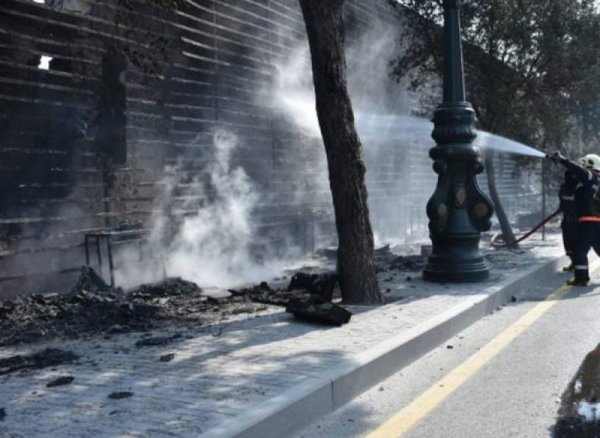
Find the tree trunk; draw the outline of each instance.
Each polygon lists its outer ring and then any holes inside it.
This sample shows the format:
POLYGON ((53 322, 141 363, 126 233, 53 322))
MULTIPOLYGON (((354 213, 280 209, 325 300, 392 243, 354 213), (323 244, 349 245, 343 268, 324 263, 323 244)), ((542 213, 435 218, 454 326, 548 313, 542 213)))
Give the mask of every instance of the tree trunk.
POLYGON ((309 42, 316 99, 316 109, 328 162, 329 176, 339 242, 337 260, 343 302, 356 304, 381 303, 382 299, 375 272, 373 259, 374 243, 367 202, 367 191, 365 183, 365 167, 362 157, 362 147, 355 128, 353 111, 347 89, 343 13, 344 0, 300 0, 309 42))
POLYGON ((488 183, 489 194, 494 204, 496 214, 501 228, 503 239, 506 244, 509 248, 518 248, 518 244, 515 237, 511 226, 500 200, 496 185, 495 170, 492 157, 493 154, 489 151, 484 151, 486 172, 488 183))

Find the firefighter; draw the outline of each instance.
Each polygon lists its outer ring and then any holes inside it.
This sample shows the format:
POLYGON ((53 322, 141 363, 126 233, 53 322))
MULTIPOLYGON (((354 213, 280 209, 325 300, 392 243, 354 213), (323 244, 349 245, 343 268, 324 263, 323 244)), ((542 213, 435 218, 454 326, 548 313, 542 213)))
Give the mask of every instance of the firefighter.
POLYGON ((575 247, 573 252, 574 278, 566 282, 570 286, 587 286, 590 280, 589 275, 587 255, 592 247, 600 256, 600 204, 596 200, 596 193, 600 185, 600 156, 593 154, 589 154, 579 160, 579 164, 572 162, 557 152, 547 157, 556 163, 562 164, 578 181, 574 192, 575 212, 577 219, 575 242, 575 247))
POLYGON ((575 190, 579 180, 568 169, 564 174, 564 179, 559 191, 559 195, 560 209, 562 213, 561 227, 563 243, 566 255, 569 257, 570 262, 568 266, 563 267, 563 272, 569 272, 574 270, 573 255, 576 241, 577 229, 577 217, 575 211, 575 190))

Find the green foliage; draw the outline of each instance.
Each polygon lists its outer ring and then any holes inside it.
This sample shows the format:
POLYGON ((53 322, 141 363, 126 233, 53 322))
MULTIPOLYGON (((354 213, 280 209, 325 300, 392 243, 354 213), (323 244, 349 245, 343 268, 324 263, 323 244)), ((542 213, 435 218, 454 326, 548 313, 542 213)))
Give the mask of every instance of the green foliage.
MULTIPOLYGON (((592 0, 472 0, 462 2, 461 17, 468 99, 475 109, 480 128, 503 135, 546 150, 561 149, 569 154, 580 140, 588 145, 600 139, 600 84, 597 79, 600 72, 600 18, 592 0)), ((409 9, 408 25, 401 32, 400 38, 406 50, 402 56, 393 61, 392 70, 397 79, 408 78, 411 88, 421 90, 433 75, 440 75, 442 64, 442 31, 443 13, 440 1, 402 0, 402 4, 409 9)), ((389 0, 397 6, 397 1, 389 0)))

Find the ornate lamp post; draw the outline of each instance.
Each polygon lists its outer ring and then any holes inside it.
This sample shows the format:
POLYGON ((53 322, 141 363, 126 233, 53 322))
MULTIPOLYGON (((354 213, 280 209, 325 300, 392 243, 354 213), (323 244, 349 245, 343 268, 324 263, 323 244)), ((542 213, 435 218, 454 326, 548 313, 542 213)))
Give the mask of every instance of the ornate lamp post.
POLYGON ((493 213, 492 203, 479 187, 476 180, 476 175, 482 172, 484 167, 477 148, 472 145, 476 135, 474 125, 475 115, 471 105, 465 101, 465 94, 459 12, 460 0, 444 0, 444 79, 443 102, 435 111, 433 120, 434 128, 432 135, 437 145, 430 150, 430 156, 434 161, 433 167, 438 176, 437 187, 427 205, 432 252, 423 273, 423 279, 436 282, 475 282, 485 280, 489 275, 489 270, 479 251, 480 232, 490 229, 490 218, 493 213))

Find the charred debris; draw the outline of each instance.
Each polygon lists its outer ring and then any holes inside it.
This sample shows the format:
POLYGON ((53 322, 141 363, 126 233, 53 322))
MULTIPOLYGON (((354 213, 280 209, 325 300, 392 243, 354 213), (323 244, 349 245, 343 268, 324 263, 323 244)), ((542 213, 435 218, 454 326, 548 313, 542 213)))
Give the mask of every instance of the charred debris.
MULTIPOLYGON (((352 313, 338 304, 340 297, 337 274, 329 272, 319 273, 297 272, 291 276, 287 287, 273 287, 265 282, 252 287, 226 291, 216 296, 209 294, 194 283, 178 278, 168 278, 157 283, 142 285, 126 292, 119 288, 112 288, 91 268, 83 267, 77 283, 68 294, 40 294, 21 296, 13 300, 0 301, 0 346, 5 346, 58 338, 82 338, 100 335, 108 337, 114 334, 145 331, 175 322, 200 326, 213 324, 238 314, 250 314, 265 310, 270 306, 281 306, 298 319, 312 322, 339 326, 349 321, 352 313)), ((377 271, 411 271, 421 269, 426 259, 422 256, 396 256, 388 246, 376 250, 377 271)), ((321 257, 333 259, 336 251, 322 251, 321 257)))

